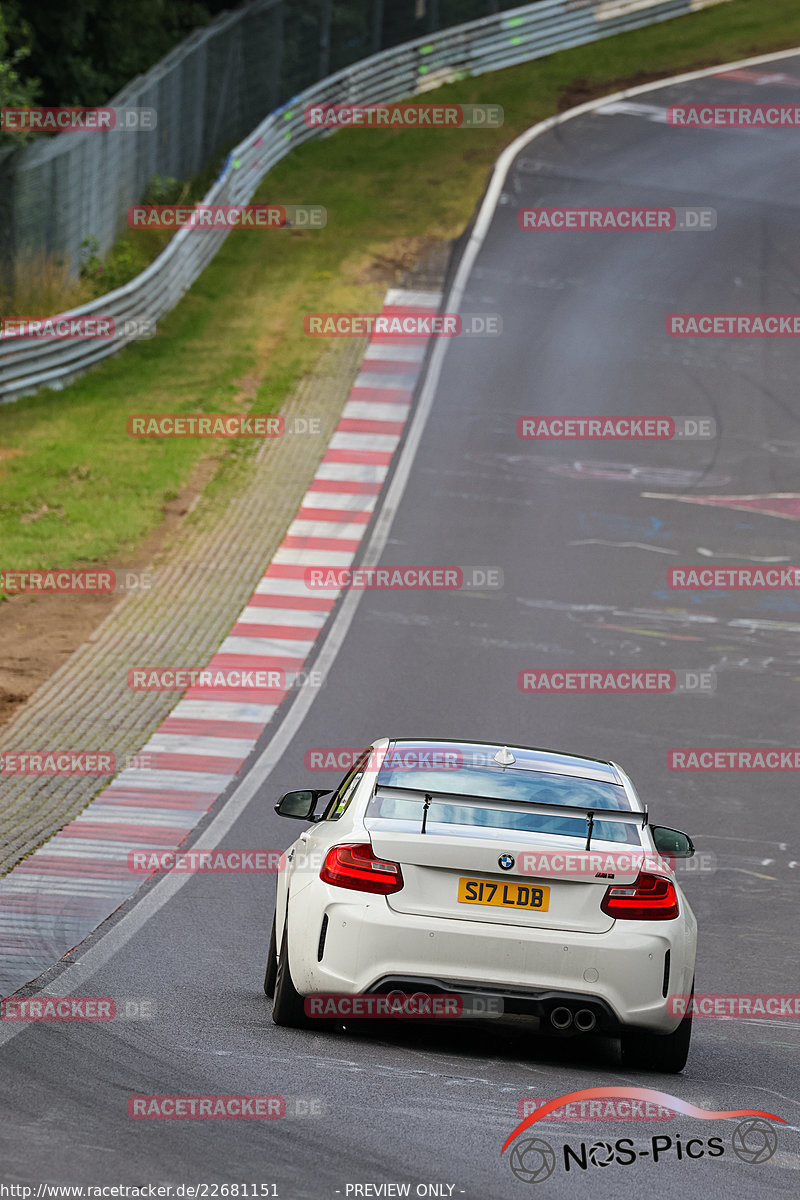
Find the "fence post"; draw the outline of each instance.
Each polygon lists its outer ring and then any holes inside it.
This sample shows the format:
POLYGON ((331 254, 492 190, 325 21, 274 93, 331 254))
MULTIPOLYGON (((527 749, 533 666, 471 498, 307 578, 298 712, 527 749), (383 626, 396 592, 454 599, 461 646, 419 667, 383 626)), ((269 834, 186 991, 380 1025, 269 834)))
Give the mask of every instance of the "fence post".
POLYGON ((283 99, 282 78, 284 41, 283 35, 284 29, 285 5, 284 0, 280 0, 273 10, 273 31, 271 61, 271 70, 272 82, 270 94, 270 109, 273 110, 279 107, 283 99))
POLYGON ((383 0, 373 0, 372 46, 372 53, 379 53, 382 47, 383 27, 383 0))
POLYGON ((9 147, 0 151, 0 296, 13 303, 15 288, 15 261, 16 253, 14 228, 15 192, 15 161, 17 152, 15 147, 9 147))
POLYGON ((330 72, 331 42, 331 22, 332 0, 323 0, 321 19, 320 40, 319 79, 325 78, 330 72))

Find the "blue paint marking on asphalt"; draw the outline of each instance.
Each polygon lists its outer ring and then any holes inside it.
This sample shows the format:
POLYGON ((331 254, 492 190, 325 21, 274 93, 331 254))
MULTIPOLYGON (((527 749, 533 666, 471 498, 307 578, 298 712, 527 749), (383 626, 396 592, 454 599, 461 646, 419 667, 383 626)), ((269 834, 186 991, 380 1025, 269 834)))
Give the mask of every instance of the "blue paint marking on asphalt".
POLYGON ((623 514, 612 513, 582 512, 579 515, 579 524, 582 532, 588 536, 629 536, 639 540, 669 540, 672 536, 672 531, 667 529, 663 521, 655 516, 646 519, 636 518, 623 514))
POLYGON ((689 592, 679 589, 669 590, 658 589, 651 593, 654 598, 669 604, 672 608, 678 599, 682 604, 698 606, 710 599, 714 600, 727 596, 727 592, 719 590, 699 592, 689 592))
POLYGON ((760 596, 760 600, 759 607, 765 611, 776 612, 800 612, 800 599, 789 594, 779 593, 768 593, 760 596))
MULTIPOLYGON (((777 613, 800 613, 800 599, 789 594, 752 591, 747 593, 749 606, 764 612, 777 613)), ((679 589, 672 590, 656 589, 651 594, 655 599, 673 604, 678 596, 683 603, 698 606, 738 593, 738 589, 725 590, 721 589, 690 592, 679 589)))

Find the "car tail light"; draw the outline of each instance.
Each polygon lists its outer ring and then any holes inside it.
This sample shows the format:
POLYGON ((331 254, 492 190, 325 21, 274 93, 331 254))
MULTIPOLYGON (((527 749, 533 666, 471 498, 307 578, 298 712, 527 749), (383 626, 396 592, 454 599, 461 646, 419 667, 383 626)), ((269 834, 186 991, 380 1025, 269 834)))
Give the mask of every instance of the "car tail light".
POLYGON ((321 880, 335 886, 384 895, 399 891, 403 886, 403 878, 399 864, 376 857, 369 844, 344 844, 333 847, 327 854, 320 873, 321 880))
POLYGON ((633 884, 626 886, 609 886, 600 907, 603 912, 616 919, 639 920, 666 920, 676 918, 679 914, 678 898, 673 883, 668 879, 645 872, 641 872, 633 884))

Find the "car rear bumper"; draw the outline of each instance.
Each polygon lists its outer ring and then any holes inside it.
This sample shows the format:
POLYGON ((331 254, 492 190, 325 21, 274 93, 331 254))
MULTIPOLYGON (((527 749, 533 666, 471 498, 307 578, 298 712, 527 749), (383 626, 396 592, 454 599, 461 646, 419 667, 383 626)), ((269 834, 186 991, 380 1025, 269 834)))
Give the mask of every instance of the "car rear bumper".
POLYGON ((506 1010, 548 1018, 553 1005, 561 1000, 574 1008, 584 1005, 597 1013, 597 1032, 615 1032, 630 1027, 669 1033, 680 1023, 667 1011, 666 995, 689 992, 694 971, 695 925, 686 912, 670 922, 616 922, 608 932, 593 934, 503 926, 471 920, 424 917, 394 912, 379 895, 342 900, 342 889, 326 887, 306 890, 290 900, 290 970, 296 987, 302 994, 337 993, 352 995, 391 989, 440 991, 452 985, 455 992, 474 991, 503 998, 506 1010))

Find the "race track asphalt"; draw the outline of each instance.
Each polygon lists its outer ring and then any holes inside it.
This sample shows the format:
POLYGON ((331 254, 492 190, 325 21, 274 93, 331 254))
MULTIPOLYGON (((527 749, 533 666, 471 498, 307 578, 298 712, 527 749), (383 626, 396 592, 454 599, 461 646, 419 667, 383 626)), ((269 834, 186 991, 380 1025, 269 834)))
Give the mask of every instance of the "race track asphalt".
MULTIPOLYGON (((635 98, 645 109, 587 113, 563 123, 519 149, 468 277, 460 310, 502 314, 503 335, 451 341, 380 562, 499 567, 503 588, 469 592, 362 592, 320 688, 278 758, 265 737, 243 780, 266 779, 222 840, 229 847, 284 847, 301 828, 274 815, 275 799, 291 786, 333 786, 337 775, 309 776, 303 758, 309 748, 363 745, 380 736, 437 736, 536 745, 613 759, 627 768, 656 821, 687 829, 716 868, 684 875, 700 928, 696 990, 706 993, 796 993, 797 787, 791 773, 677 773, 666 768, 671 747, 796 746, 800 600, 789 592, 674 592, 665 583, 671 565, 751 563, 753 557, 800 565, 798 520, 676 499, 798 492, 797 347, 792 339, 682 339, 665 336, 671 312, 791 312, 800 292, 797 131, 681 131, 657 116, 672 101, 794 102, 800 86, 800 58, 762 69, 792 77, 758 85, 747 79, 709 78, 671 85, 635 98), (702 206, 717 209, 713 233, 521 232, 515 214, 524 205, 702 206), (713 417, 718 437, 704 441, 531 443, 516 437, 517 418, 537 414, 713 417), (523 669, 631 666, 717 672, 713 695, 535 695, 518 690, 523 669)), ((447 1184, 439 1194, 469 1199, 586 1194, 610 1200, 634 1188, 664 1197, 755 1198, 797 1194, 800 1022, 786 1019, 697 1020, 689 1065, 679 1077, 623 1071, 614 1042, 539 1040, 515 1023, 400 1025, 306 1033, 276 1028, 261 989, 275 879, 245 874, 191 877, 178 889, 151 885, 71 957, 78 962, 47 982, 55 994, 149 998, 156 1014, 148 1021, 3 1025, 3 1181, 90 1184, 275 1183, 281 1200, 356 1196, 355 1184, 447 1184), (541 1185, 517 1180, 499 1149, 517 1123, 517 1101, 608 1084, 651 1086, 708 1109, 764 1109, 786 1119, 769 1162, 744 1164, 731 1149, 731 1121, 549 1122, 533 1130, 555 1149, 556 1169, 541 1185), (285 1094, 290 1112, 282 1120, 142 1121, 127 1117, 127 1097, 137 1094, 285 1094), (631 1137, 642 1152, 663 1133, 684 1138, 722 1135, 726 1152, 717 1158, 640 1155, 634 1164, 564 1169, 561 1146, 631 1137), (315 1115, 296 1115, 300 1098, 315 1115)))

